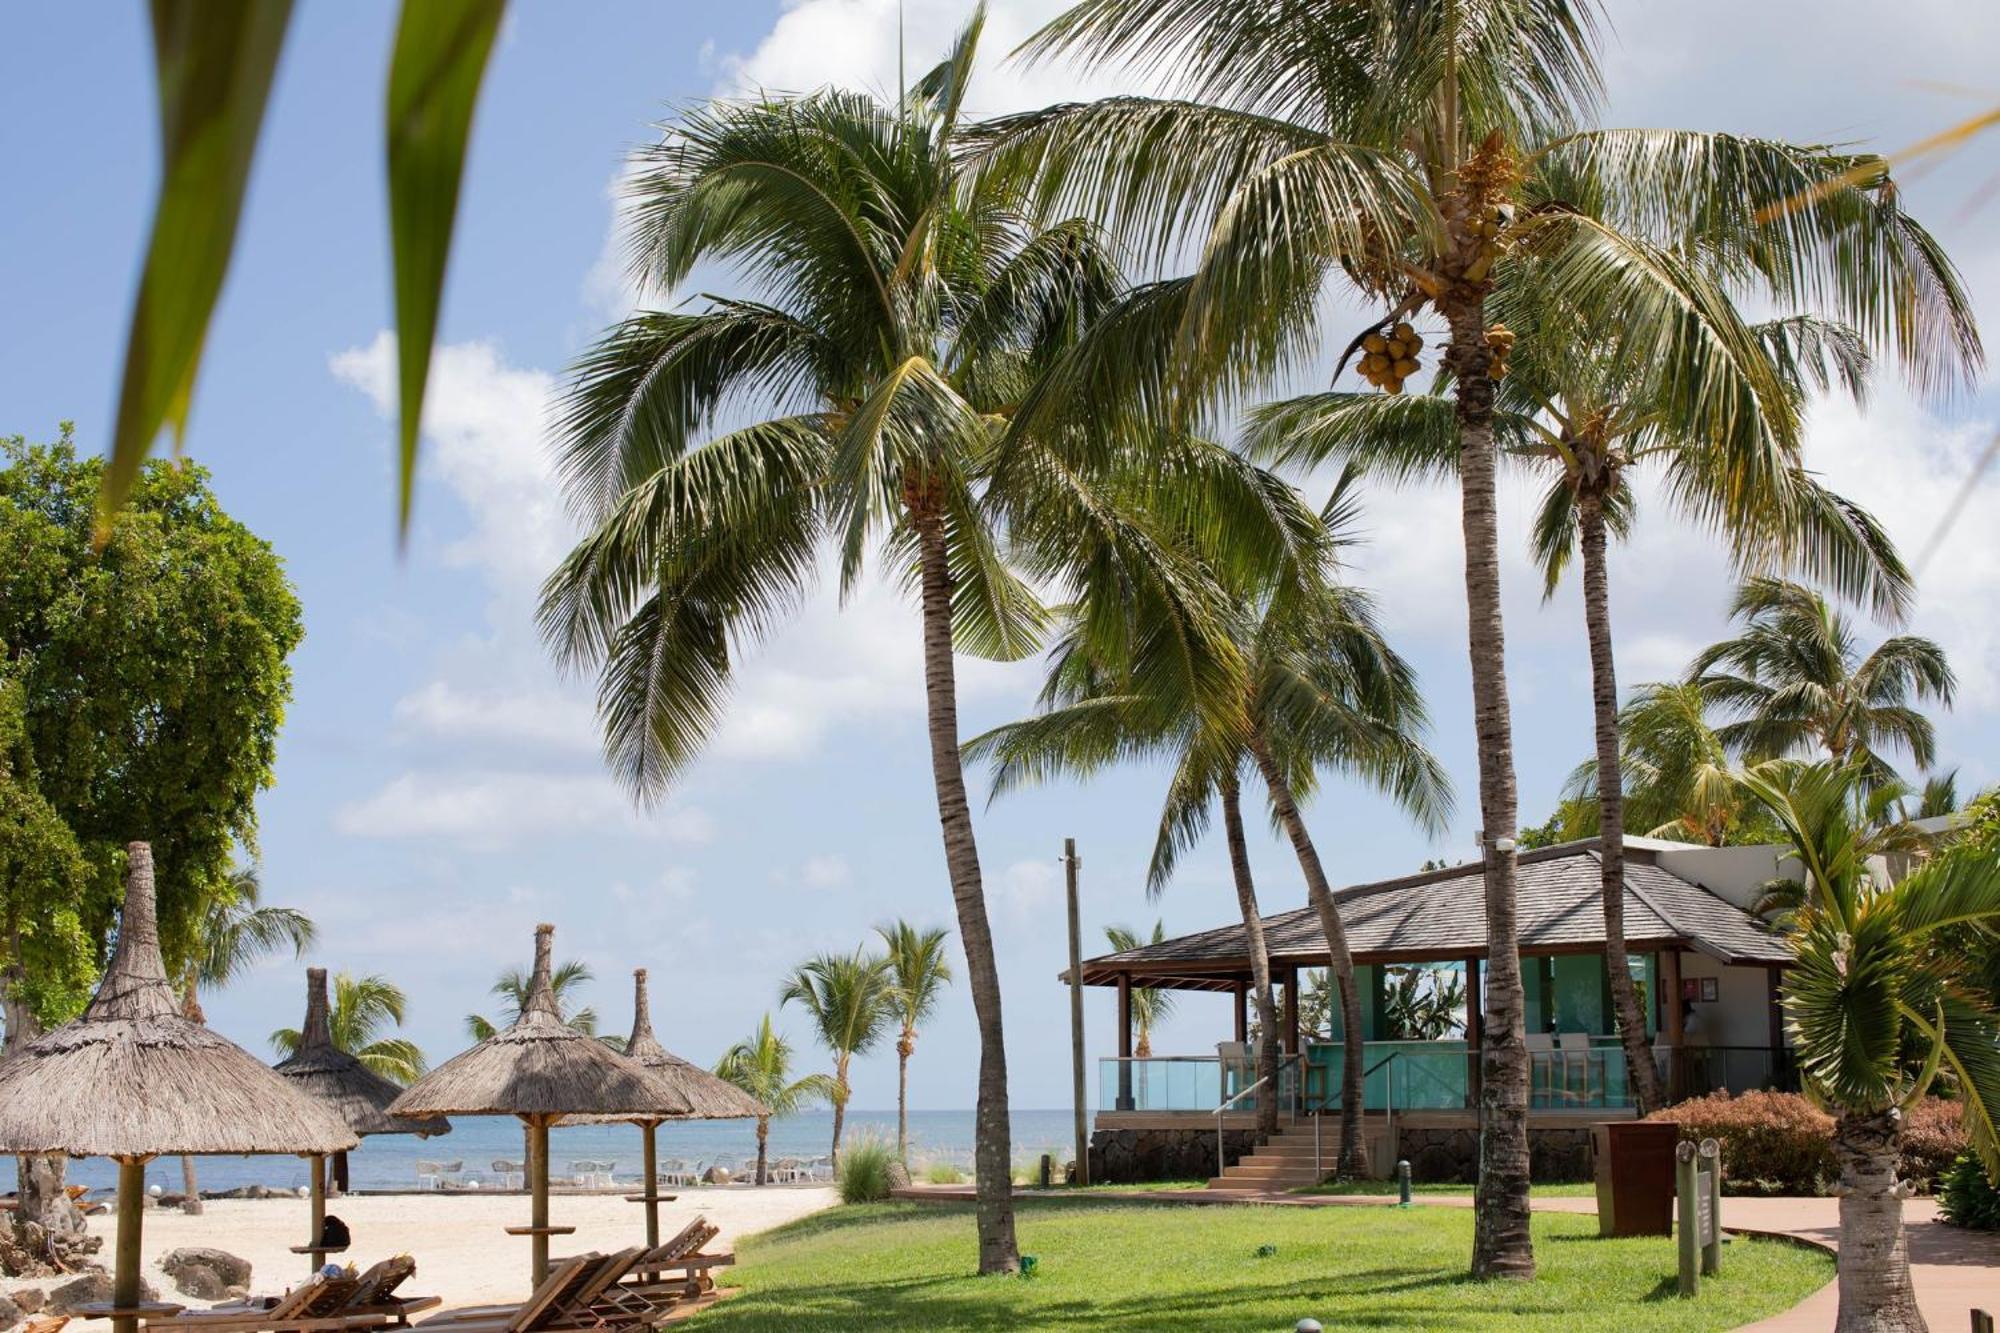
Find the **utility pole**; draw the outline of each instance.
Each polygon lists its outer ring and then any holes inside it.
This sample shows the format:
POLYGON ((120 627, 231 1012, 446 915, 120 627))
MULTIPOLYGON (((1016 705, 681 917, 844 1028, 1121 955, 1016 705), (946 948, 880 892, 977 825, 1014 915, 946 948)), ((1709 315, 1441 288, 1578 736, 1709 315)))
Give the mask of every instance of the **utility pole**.
POLYGON ((1078 874, 1080 862, 1076 854, 1074 838, 1065 838, 1063 860, 1065 868, 1070 968, 1070 999, 1073 1057, 1073 1087, 1076 1185, 1089 1185, 1085 1047, 1082 985, 1078 874))

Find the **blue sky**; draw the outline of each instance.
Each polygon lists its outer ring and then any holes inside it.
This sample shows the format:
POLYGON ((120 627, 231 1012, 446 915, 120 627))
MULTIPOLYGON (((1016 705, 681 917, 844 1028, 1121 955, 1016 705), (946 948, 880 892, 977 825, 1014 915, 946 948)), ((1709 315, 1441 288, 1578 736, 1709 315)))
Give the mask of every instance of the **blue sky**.
MULTIPOLYGON (((888 916, 950 922, 923 741, 914 621, 891 590, 868 588, 844 612, 825 596, 759 655, 716 747, 659 811, 636 813, 598 769, 587 688, 557 680, 528 624, 535 585, 571 536, 542 453, 542 406, 572 355, 631 302, 615 262, 613 190, 623 155, 677 102, 740 87, 894 86, 893 0, 515 6, 494 57, 469 167, 436 367, 416 532, 404 558, 392 542, 387 413, 388 305, 378 133, 391 6, 310 0, 299 6, 194 411, 190 446, 232 511, 275 544, 304 597, 307 625, 274 787, 261 804, 267 896, 309 908, 323 929, 315 962, 394 976, 413 996, 412 1034, 438 1059, 463 1045, 461 1024, 501 965, 525 962, 535 921, 557 922, 559 954, 587 959, 608 1027, 625 1026, 631 966, 653 968, 656 1025, 671 1048, 707 1062, 773 1004, 781 971, 811 950, 851 947, 888 916)), ((101 447, 156 166, 150 58, 139 4, 9 7, 0 18, 0 432, 47 438, 65 417, 101 447)), ((1700 3, 1612 6, 1607 123, 1682 125, 1895 148, 1999 98, 1984 58, 2000 46, 2000 17, 1943 1, 1700 3)), ((1137 770, 1010 799, 979 815, 979 833, 1003 971, 1016 1104, 1059 1106, 1069 1088, 1058 850, 1064 835, 1080 840, 1090 938, 1107 922, 1205 927, 1233 913, 1219 848, 1204 848, 1156 907, 1140 889, 1161 775, 1137 770)), ((1469 807, 1472 775, 1454 498, 1417 492, 1372 494, 1355 578, 1376 590, 1396 640, 1423 671, 1439 748, 1469 807)), ((2000 417, 1990 380, 1958 403, 1922 404, 1885 382, 1865 418, 1840 405, 1817 411, 1808 460, 1879 513, 1913 554, 2000 417)), ((1506 490, 1509 632, 1524 818, 1539 818, 1589 741, 1585 657, 1573 592, 1545 606, 1520 554, 1527 493, 1506 490)), ((1991 532, 2000 478, 1988 477, 1955 535, 1926 568, 1915 628, 1946 642, 1964 686, 1939 748, 1976 785, 2000 779, 2000 554, 1991 532)), ((1664 677, 1719 631, 1729 584, 1708 542, 1655 506, 1612 568, 1623 681, 1664 677)), ((1433 843, 1370 795, 1331 784, 1308 814, 1326 857, 1343 881, 1389 876, 1470 849, 1472 817, 1433 843)), ((1945 238, 1990 322, 2000 308, 1999 205, 1978 196, 2000 168, 1993 140, 1907 185, 1910 200, 1945 238)), ((974 109, 996 111, 1116 87, 1116 80, 1001 66, 1000 54, 1061 7, 1055 0, 996 2, 974 109)), ((921 1041, 911 1080, 916 1106, 969 1105, 976 1050, 962 989, 921 1041)), ((248 1045, 298 1016, 298 971, 270 965, 208 1003, 212 1022, 248 1045)), ((1035 668, 965 666, 967 733, 1020 714, 1038 684, 1035 668)), ((1228 1032, 1225 1001, 1195 996, 1154 1044, 1193 1053, 1228 1032)), ((969 6, 908 0, 911 66, 932 57, 969 6)), ((1304 901, 1288 854, 1266 837, 1253 849, 1268 909, 1304 901)), ((857 1068, 857 1105, 893 1104, 894 1058, 887 1053, 857 1068)), ((1092 997, 1092 1048, 1111 1048, 1109 997, 1092 997)), ((802 1022, 780 1016, 816 1066, 802 1022)))

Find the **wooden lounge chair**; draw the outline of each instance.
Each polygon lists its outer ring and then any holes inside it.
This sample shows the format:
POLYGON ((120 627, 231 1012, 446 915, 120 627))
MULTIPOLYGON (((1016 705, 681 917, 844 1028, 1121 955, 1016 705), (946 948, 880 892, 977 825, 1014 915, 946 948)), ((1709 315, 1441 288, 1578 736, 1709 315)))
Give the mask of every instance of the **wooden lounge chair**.
POLYGON ((627 1276, 646 1252, 642 1246, 605 1256, 587 1255, 556 1262, 547 1278, 526 1303, 512 1307, 488 1307, 455 1311, 420 1322, 416 1327, 436 1327, 449 1333, 538 1333, 542 1331, 605 1329, 651 1321, 654 1311, 628 1310, 629 1301, 607 1300, 605 1295, 627 1276))
POLYGON ((702 1249, 719 1234, 719 1229, 704 1217, 696 1217, 682 1232, 641 1258, 633 1267, 638 1281, 625 1285, 624 1292, 652 1297, 669 1296, 691 1299, 714 1287, 712 1269, 735 1263, 734 1253, 704 1254, 702 1249))
POLYGON ((382 1260, 360 1275, 355 1293, 341 1313, 354 1314, 382 1314, 389 1319, 391 1326, 407 1326, 411 1315, 434 1308, 442 1303, 440 1296, 396 1296, 395 1291, 416 1272, 416 1263, 412 1256, 405 1254, 382 1260))
POLYGON ((306 1281, 272 1304, 223 1306, 203 1311, 187 1311, 168 1317, 141 1320, 140 1328, 178 1333, 343 1333, 347 1330, 378 1328, 392 1321, 389 1314, 378 1312, 355 1312, 347 1309, 360 1287, 360 1278, 318 1276, 306 1281))

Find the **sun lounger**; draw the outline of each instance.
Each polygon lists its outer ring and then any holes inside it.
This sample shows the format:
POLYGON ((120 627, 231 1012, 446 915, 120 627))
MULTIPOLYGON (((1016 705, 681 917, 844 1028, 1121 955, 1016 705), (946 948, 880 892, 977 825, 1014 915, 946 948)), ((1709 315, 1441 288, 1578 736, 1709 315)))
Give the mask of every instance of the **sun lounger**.
POLYGON ((407 1325, 411 1315, 434 1308, 441 1303, 441 1296, 396 1296, 395 1291, 416 1272, 416 1263, 411 1255, 398 1255, 378 1262, 359 1276, 355 1293, 341 1313, 352 1314, 383 1314, 393 1326, 407 1325))
POLYGON ((511 1304, 469 1307, 447 1311, 418 1322, 417 1328, 448 1328, 460 1325, 514 1328, 518 1322, 524 1328, 571 1296, 596 1272, 605 1258, 595 1253, 554 1261, 542 1281, 525 1301, 511 1304))
POLYGON ((455 1311, 423 1321, 415 1327, 440 1329, 447 1333, 539 1333, 543 1331, 607 1329, 649 1322, 659 1314, 655 1307, 637 1308, 628 1298, 606 1297, 629 1274, 646 1252, 642 1246, 605 1256, 588 1255, 556 1262, 548 1278, 527 1301, 515 1307, 488 1307, 455 1311))
POLYGON ((392 1316, 379 1311, 357 1312, 348 1308, 361 1285, 360 1278, 314 1277, 267 1306, 243 1305, 223 1306, 203 1311, 187 1311, 168 1317, 142 1320, 141 1329, 175 1333, 344 1333, 348 1330, 379 1328, 391 1322, 392 1316))
POLYGON ((691 1299, 714 1287, 711 1269, 734 1264, 735 1260, 731 1252, 713 1255, 702 1253, 703 1248, 719 1234, 719 1229, 703 1217, 697 1217, 682 1232, 641 1258, 632 1268, 637 1280, 625 1285, 624 1291, 652 1297, 669 1296, 691 1299))

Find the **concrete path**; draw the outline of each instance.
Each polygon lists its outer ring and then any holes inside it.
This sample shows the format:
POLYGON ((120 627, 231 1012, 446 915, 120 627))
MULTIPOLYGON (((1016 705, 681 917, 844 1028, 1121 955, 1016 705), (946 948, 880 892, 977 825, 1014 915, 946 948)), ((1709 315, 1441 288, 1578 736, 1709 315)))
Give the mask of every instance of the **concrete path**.
MULTIPOLYGON (((1968 1326, 1968 1312, 1976 1306, 2000 1316, 2000 1234, 1970 1231, 1942 1223, 1935 1200, 1909 1200, 1904 1210, 1913 1279, 1921 1312, 1935 1333, 1954 1333, 1968 1326)), ((1723 1199, 1723 1226, 1731 1231, 1788 1237, 1838 1252, 1838 1201, 1831 1198, 1803 1197, 1762 1198, 1727 1196, 1723 1199)), ((1303 1195, 1246 1190, 1194 1189, 1094 1193, 1084 1196, 1071 1192, 1016 1190, 1017 1197, 1092 1197, 1110 1201, 1146 1201, 1206 1205, 1250 1203, 1283 1206, 1379 1206, 1395 1204, 1393 1195, 1303 1195)), ((1833 1326, 1838 1304, 1836 1283, 1830 1282, 1799 1305, 1745 1328, 1750 1333, 1822 1333, 1833 1326)), ((1588 1197, 1535 1198, 1532 1205, 1537 1211, 1596 1214, 1595 1198, 1588 1197)), ((896 1192, 900 1198, 972 1200, 971 1187, 914 1187, 896 1192)), ((1471 1195, 1417 1194, 1414 1203, 1437 1206, 1471 1207, 1471 1195)))

